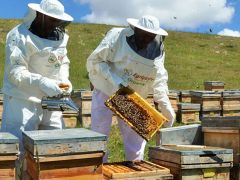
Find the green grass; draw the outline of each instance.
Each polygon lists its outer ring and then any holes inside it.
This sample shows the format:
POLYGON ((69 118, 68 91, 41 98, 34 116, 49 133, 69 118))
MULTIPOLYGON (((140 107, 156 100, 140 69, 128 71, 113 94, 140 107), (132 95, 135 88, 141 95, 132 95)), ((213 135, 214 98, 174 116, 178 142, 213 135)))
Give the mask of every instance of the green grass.
MULTIPOLYGON (((170 31, 165 43, 166 55, 165 65, 169 75, 169 89, 187 90, 192 89, 203 89, 203 82, 216 80, 225 82, 225 89, 239 89, 240 85, 240 65, 239 61, 240 55, 240 38, 226 37, 216 35, 178 32, 174 32, 170 31)), ((106 25, 88 24, 78 24, 72 23, 68 28, 68 33, 70 36, 68 47, 68 55, 71 61, 70 72, 70 78, 75 89, 89 89, 89 82, 85 66, 87 58, 90 54, 97 46, 107 31, 111 29, 111 26, 106 25)), ((123 145, 119 130, 116 126, 113 126, 111 132, 109 146, 110 152, 109 157, 110 161, 120 161, 124 159, 123 145)), ((16 20, 0 20, 0 55, 1 59, 0 64, 0 79, 3 79, 4 61, 5 57, 4 50, 6 33, 22 21, 16 20)), ((155 144, 155 136, 147 145, 145 155, 145 159, 147 159, 148 147, 155 144)), ((2 81, 0 81, 0 88, 2 85, 2 81)))

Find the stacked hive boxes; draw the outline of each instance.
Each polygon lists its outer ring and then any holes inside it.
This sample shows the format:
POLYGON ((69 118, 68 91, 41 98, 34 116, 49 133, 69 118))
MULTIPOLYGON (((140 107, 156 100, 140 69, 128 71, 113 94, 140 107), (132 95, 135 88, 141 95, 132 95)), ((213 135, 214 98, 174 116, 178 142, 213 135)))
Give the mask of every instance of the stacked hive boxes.
POLYGON ((191 103, 191 95, 190 91, 186 90, 182 90, 184 91, 180 91, 180 99, 179 97, 180 102, 185 103, 191 103))
POLYGON ((222 94, 222 104, 223 116, 240 116, 240 91, 238 90, 234 90, 230 91, 223 91, 222 94))
POLYGON ((223 91, 224 89, 224 82, 218 81, 205 81, 204 84, 204 89, 207 91, 223 91))
POLYGON ((229 148, 233 149, 233 157, 234 167, 232 170, 231 174, 232 180, 239 180, 240 178, 239 168, 240 162, 240 155, 239 157, 240 151, 240 119, 239 115, 234 117, 207 117, 202 119, 202 130, 204 134, 204 144, 207 145, 229 148))
POLYGON ((178 106, 178 117, 179 115, 178 119, 181 120, 179 121, 185 124, 195 123, 199 123, 200 122, 199 120, 200 104, 188 103, 179 103, 178 106))
POLYGON ((178 112, 178 105, 177 105, 179 101, 179 98, 180 92, 176 90, 169 90, 169 92, 168 96, 172 106, 175 112, 178 112))
POLYGON ((163 145, 155 147, 150 147, 149 152, 149 158, 152 162, 168 168, 169 168, 171 173, 174 175, 174 179, 181 180, 187 180, 191 179, 202 180, 214 179, 219 180, 221 179, 228 180, 230 179, 230 170, 232 163, 233 156, 232 149, 227 149, 207 146, 195 145, 163 145))
POLYGON ((80 107, 79 116, 78 118, 80 123, 82 127, 90 127, 91 121, 91 111, 92 95, 92 91, 88 90, 74 90, 74 92, 71 97, 72 97, 72 100, 80 107))
POLYGON ((201 108, 200 117, 219 116, 221 115, 221 94, 220 92, 208 91, 191 91, 191 96, 192 94, 191 101, 192 103, 196 103, 201 105, 201 108))
POLYGON ((14 175, 16 174, 15 171, 16 171, 15 166, 15 162, 17 159, 18 149, 18 145, 19 143, 18 138, 11 134, 2 132, 1 134, 0 132, 0 179, 7 180, 14 180, 16 176, 14 175))
POLYGON ((61 179, 67 178, 84 179, 99 179, 103 178, 102 173, 102 160, 104 153, 106 149, 106 136, 86 129, 80 128, 73 128, 75 129, 55 130, 47 130, 31 131, 27 131, 23 133, 23 140, 24 146, 26 153, 25 160, 26 158, 26 166, 25 178, 31 178, 35 180, 44 179, 61 179))
MULTIPOLYGON (((202 126, 199 124, 193 124, 191 125, 187 125, 175 127, 160 129, 157 134, 157 147, 150 147, 149 154, 149 159, 153 162, 163 166, 169 168, 174 176, 174 179, 179 180, 185 180, 194 179, 199 180, 201 179, 228 180, 233 178, 228 174, 232 174, 231 169, 233 161, 233 152, 232 148, 226 147, 215 146, 214 142, 208 145, 210 146, 204 144, 203 137, 202 126)), ((222 142, 225 140, 221 137, 219 137, 218 139, 222 138, 222 142)), ((230 139, 229 141, 225 143, 229 143, 230 139)))

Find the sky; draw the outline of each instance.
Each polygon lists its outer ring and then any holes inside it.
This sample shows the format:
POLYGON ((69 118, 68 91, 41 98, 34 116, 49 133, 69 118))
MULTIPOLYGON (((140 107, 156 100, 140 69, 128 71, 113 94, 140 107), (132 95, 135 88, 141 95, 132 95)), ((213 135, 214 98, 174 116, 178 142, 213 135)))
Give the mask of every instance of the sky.
MULTIPOLYGON (((177 31, 202 33, 217 34, 227 36, 240 37, 240 0, 120 0, 59 0, 64 6, 66 12, 74 18, 74 22, 85 23, 110 24, 113 25, 127 25, 126 18, 139 18, 143 15, 151 15, 155 16, 159 19, 161 27, 166 30, 177 31)), ((27 4, 30 3, 40 3, 40 0, 0 0, 1 4, 0 9, 0 18, 5 19, 19 19, 23 18, 28 9, 27 4)))

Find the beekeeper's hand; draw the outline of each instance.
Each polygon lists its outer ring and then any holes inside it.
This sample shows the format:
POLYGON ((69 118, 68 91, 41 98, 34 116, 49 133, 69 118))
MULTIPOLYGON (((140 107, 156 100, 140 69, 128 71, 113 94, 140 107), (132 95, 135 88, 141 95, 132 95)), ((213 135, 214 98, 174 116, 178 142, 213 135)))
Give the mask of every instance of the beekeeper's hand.
POLYGON ((59 84, 59 86, 63 91, 64 92, 65 92, 69 94, 72 92, 72 85, 70 81, 68 80, 63 80, 65 81, 61 81, 59 84))
POLYGON ((49 78, 44 77, 43 76, 40 80, 39 86, 41 90, 47 94, 48 96, 53 97, 51 96, 56 96, 63 93, 62 89, 59 86, 59 81, 54 80, 49 78))

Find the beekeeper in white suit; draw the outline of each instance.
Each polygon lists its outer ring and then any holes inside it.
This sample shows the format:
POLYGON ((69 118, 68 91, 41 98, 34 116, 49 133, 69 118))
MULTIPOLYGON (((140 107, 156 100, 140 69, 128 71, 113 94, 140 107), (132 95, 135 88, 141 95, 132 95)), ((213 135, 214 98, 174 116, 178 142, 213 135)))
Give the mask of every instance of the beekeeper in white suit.
POLYGON ((6 47, 6 56, 3 87, 4 99, 1 131, 9 132, 17 136, 20 140, 20 150, 23 150, 22 141, 22 131, 36 130, 41 129, 62 129, 64 125, 62 116, 62 112, 58 111, 59 112, 43 110, 41 106, 41 100, 43 96, 54 96, 63 93, 63 89, 58 86, 65 85, 68 87, 66 91, 71 92, 72 88, 71 82, 69 80, 69 61, 66 48, 68 40, 68 36, 65 32, 65 26, 69 24, 73 19, 72 17, 64 12, 64 6, 57 0, 42 0, 40 4, 36 4, 32 3, 28 4, 29 10, 24 22, 14 28, 7 34, 6 47))
MULTIPOLYGON (((92 130, 108 135, 110 130, 112 119, 112 113, 104 104, 105 100, 122 86, 129 86, 137 92, 143 97, 146 98, 149 92, 154 92, 154 101, 158 103, 164 116, 169 120, 164 126, 172 126, 175 118, 175 114, 168 97, 168 85, 167 87, 168 75, 166 70, 164 67, 164 61, 165 55, 163 43, 163 38, 169 34, 159 26, 159 20, 155 17, 146 15, 138 19, 129 18, 127 21, 130 26, 126 28, 114 28, 110 30, 100 44, 88 58, 87 63, 87 68, 90 80, 94 87, 92 99, 92 124, 91 126, 92 130)), ((134 131, 122 120, 118 120, 118 124, 123 138, 124 143, 126 160, 139 160, 143 159, 146 141, 134 131)), ((107 152, 104 158, 105 163, 107 160, 107 152)))

